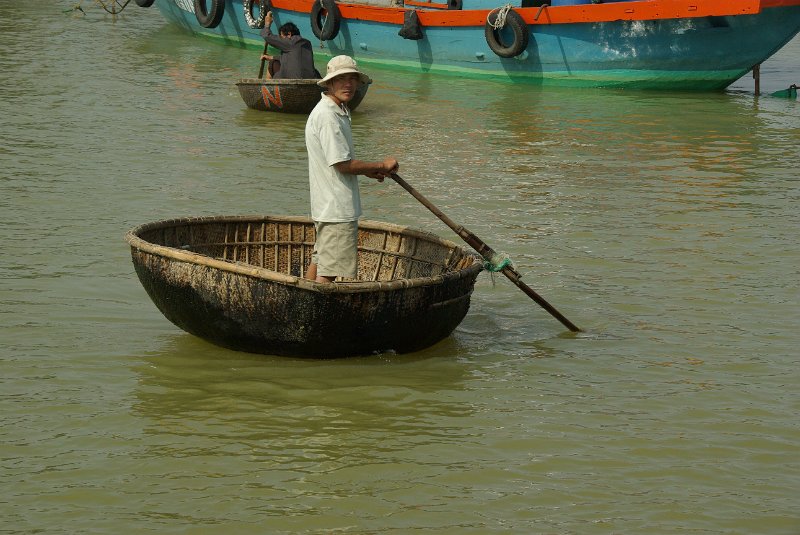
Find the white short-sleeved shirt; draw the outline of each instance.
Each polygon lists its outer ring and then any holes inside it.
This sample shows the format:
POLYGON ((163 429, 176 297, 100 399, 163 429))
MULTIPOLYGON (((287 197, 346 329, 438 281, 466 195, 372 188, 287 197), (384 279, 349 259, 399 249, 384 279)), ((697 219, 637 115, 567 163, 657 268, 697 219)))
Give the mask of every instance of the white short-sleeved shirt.
POLYGON ((362 214, 357 176, 339 172, 333 165, 354 159, 354 151, 349 113, 337 105, 330 97, 324 95, 310 114, 304 131, 309 162, 309 171, 311 214, 313 220, 323 222, 342 222, 357 221, 362 214))

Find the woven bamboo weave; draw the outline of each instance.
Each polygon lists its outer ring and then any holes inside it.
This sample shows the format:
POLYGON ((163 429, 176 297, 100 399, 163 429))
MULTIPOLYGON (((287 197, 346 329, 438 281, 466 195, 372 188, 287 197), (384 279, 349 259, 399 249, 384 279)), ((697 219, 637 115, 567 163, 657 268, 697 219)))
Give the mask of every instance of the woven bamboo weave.
POLYGON ((309 218, 265 216, 227 216, 167 220, 141 225, 126 234, 137 275, 154 303, 167 318, 183 330, 226 348, 257 353, 319 358, 372 354, 384 351, 411 352, 427 347, 448 336, 466 315, 476 278, 484 266, 479 256, 432 234, 386 223, 359 221, 357 278, 324 284, 305 279, 315 239, 315 228, 309 218))

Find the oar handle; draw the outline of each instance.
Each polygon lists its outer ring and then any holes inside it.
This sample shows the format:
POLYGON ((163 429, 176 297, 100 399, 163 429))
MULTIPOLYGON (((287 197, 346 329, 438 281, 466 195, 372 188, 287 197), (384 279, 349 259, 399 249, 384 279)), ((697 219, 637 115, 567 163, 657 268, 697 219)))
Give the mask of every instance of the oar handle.
MULTIPOLYGON (((496 256, 496 252, 478 237, 464 227, 457 224, 442 212, 426 198, 397 174, 392 172, 391 178, 408 192, 449 227, 484 258, 489 262, 493 262, 496 256)), ((580 332, 579 328, 564 316, 531 288, 521 280, 521 276, 512 266, 506 266, 500 271, 519 288, 572 332, 580 332)))
MULTIPOLYGON (((262 58, 261 60, 259 74, 257 78, 262 79, 264 74, 265 64, 267 60, 262 58)), ((262 56, 266 54, 268 50, 268 43, 265 42, 263 51, 262 56)))

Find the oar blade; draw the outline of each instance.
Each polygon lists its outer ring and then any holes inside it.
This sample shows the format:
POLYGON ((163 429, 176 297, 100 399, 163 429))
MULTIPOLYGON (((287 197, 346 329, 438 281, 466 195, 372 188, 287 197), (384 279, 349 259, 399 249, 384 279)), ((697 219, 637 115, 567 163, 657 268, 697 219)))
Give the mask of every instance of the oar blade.
MULTIPOLYGON (((414 197, 449 227, 482 256, 487 262, 494 262, 496 255, 493 249, 475 235, 462 226, 457 224, 448 217, 432 203, 397 174, 392 172, 391 178, 399 185, 414 197)), ((513 283, 521 290, 572 332, 580 332, 580 329, 525 283, 521 281, 521 276, 511 265, 507 264, 499 270, 513 283)))

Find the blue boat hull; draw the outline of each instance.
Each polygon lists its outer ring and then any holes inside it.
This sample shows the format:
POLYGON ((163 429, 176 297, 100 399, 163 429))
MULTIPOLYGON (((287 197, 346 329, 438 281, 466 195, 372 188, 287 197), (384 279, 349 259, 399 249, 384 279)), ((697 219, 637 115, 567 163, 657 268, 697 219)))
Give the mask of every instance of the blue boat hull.
MULTIPOLYGON (((401 25, 360 18, 342 18, 338 34, 331 40, 321 42, 312 35, 310 15, 299 7, 295 10, 279 7, 273 8, 276 25, 291 21, 318 46, 316 52, 322 60, 340 54, 349 54, 363 64, 378 64, 420 72, 431 72, 473 77, 488 77, 541 85, 687 90, 721 90, 775 53, 800 31, 800 5, 787 5, 762 9, 758 13, 725 16, 644 20, 616 20, 559 24, 529 24, 528 45, 521 54, 511 58, 498 57, 487 43, 484 25, 423 26, 424 39, 410 40, 397 36, 401 25)), ((193 33, 219 39, 238 46, 261 47, 263 43, 258 30, 247 25, 241 0, 226 0, 223 18, 218 26, 208 29, 198 23, 191 0, 157 0, 155 4, 169 21, 193 33)), ((540 12, 535 8, 521 8, 520 12, 540 12)), ((551 7, 546 9, 576 9, 551 7)))

